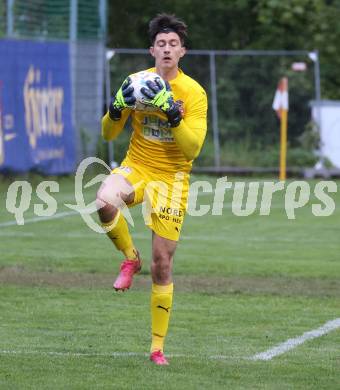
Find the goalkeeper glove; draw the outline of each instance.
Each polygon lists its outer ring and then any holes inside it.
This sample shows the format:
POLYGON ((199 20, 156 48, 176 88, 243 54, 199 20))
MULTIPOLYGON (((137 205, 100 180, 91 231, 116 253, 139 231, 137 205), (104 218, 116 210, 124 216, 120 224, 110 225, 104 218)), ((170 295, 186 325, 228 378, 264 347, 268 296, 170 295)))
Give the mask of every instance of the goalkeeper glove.
POLYGON ((130 85, 132 81, 128 76, 124 81, 120 88, 113 98, 109 107, 109 115, 112 120, 119 120, 121 117, 121 111, 126 108, 134 107, 136 100, 133 94, 134 88, 130 85))
POLYGON ((174 101, 172 92, 168 83, 166 81, 166 86, 163 85, 159 77, 156 77, 154 82, 150 80, 146 81, 148 88, 145 87, 141 88, 141 91, 146 98, 143 102, 156 107, 166 114, 169 123, 171 127, 177 127, 182 119, 181 108, 180 104, 174 101))

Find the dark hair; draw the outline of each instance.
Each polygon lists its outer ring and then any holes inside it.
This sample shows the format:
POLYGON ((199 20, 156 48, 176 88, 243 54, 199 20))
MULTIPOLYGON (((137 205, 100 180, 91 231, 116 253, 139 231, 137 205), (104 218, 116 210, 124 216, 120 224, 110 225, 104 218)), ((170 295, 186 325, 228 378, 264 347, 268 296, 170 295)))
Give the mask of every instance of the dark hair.
POLYGON ((181 44, 184 45, 185 38, 187 37, 187 25, 182 20, 178 19, 175 15, 171 14, 161 13, 151 20, 149 24, 149 35, 151 44, 154 44, 155 39, 158 33, 165 32, 165 33, 172 32, 177 33, 181 41, 181 44))

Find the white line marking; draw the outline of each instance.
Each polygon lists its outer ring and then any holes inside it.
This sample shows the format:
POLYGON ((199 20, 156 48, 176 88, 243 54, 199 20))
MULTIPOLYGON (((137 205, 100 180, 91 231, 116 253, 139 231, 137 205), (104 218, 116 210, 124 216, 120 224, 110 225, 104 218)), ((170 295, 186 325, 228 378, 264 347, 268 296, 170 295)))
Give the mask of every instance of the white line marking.
MULTIPOLYGON (((13 231, 6 231, 2 230, 4 231, 0 231, 0 236, 3 237, 18 237, 18 233, 13 231)), ((20 232, 20 237, 34 237, 39 235, 33 232, 20 232)), ((47 235, 46 236, 47 238, 47 235)), ((65 236, 66 238, 66 235, 65 236)))
POLYGON ((256 354, 249 359, 254 360, 271 360, 272 358, 282 354, 304 343, 305 341, 320 337, 340 327, 340 318, 339 318, 329 321, 322 326, 316 329, 306 332, 300 336, 295 338, 289 339, 283 343, 280 344, 264 352, 256 354))
MULTIPOLYGON (((74 215, 79 214, 77 211, 64 211, 66 212, 61 212, 49 217, 35 217, 27 219, 25 219, 24 224, 31 223, 42 222, 48 220, 56 219, 60 218, 74 215)), ((20 226, 24 226, 22 225, 18 225, 15 219, 7 222, 0 223, 0 228, 2 227, 13 226, 15 225, 20 226)))
POLYGON ((46 351, 34 351, 12 350, 0 350, 0 355, 32 355, 51 356, 74 357, 111 357, 109 356, 115 357, 119 357, 142 356, 149 356, 145 353, 129 352, 122 352, 102 353, 92 352, 94 353, 78 352, 68 352, 46 351))
MULTIPOLYGON (((37 355, 44 356, 77 357, 112 357, 116 358, 133 357, 147 357, 150 355, 148 353, 138 352, 110 352, 106 353, 90 352, 68 352, 46 351, 38 351, 34 350, 30 351, 18 350, 0 350, 0 355, 37 355)), ((239 357, 233 356, 220 355, 202 356, 204 355, 186 354, 170 353, 165 355, 171 358, 173 357, 188 358, 198 358, 215 360, 239 359, 239 357)))

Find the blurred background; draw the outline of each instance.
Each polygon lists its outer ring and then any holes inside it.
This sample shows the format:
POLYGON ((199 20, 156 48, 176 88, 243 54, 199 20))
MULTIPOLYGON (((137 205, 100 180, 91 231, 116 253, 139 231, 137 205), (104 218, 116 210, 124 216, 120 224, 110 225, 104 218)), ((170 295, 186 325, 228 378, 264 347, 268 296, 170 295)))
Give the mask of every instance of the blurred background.
POLYGON ((109 0, 0 0, 0 195, 0 389, 158 389, 210 389, 339 389, 340 301, 340 202, 339 181, 323 181, 319 177, 340 175, 340 0, 109 0), (184 57, 180 67, 205 87, 209 100, 207 140, 193 169, 208 174, 191 175, 199 192, 191 191, 189 207, 205 214, 202 219, 187 214, 175 259, 175 298, 166 351, 171 357, 171 366, 165 371, 151 367, 145 354, 149 351, 151 232, 145 228, 141 205, 131 210, 134 226, 128 226, 145 264, 129 293, 117 295, 111 288, 122 258, 105 236, 94 233, 85 222, 98 217, 85 211, 92 207, 100 181, 108 172, 101 164, 74 179, 77 166, 86 156, 98 156, 108 163, 119 163, 127 149, 131 131, 130 123, 114 143, 105 143, 101 136, 101 120, 113 91, 117 90, 127 75, 154 65, 148 50, 148 22, 159 12, 174 13, 188 23, 188 55, 184 57), (272 107, 279 80, 286 76, 289 88, 287 182, 278 184, 280 137, 280 121, 272 107), (257 355, 275 350, 271 361, 253 360, 257 355), (318 180, 301 181, 294 178, 318 176, 318 180), (288 352, 284 345, 295 347, 288 352))
POLYGON ((114 144, 107 145, 100 137, 100 121, 110 99, 111 93, 116 90, 127 75, 154 65, 147 49, 150 45, 147 34, 149 20, 160 12, 174 13, 189 25, 188 54, 181 63, 182 69, 206 88, 209 99, 208 136, 201 154, 195 164, 196 170, 211 172, 276 172, 278 168, 280 144, 280 122, 271 106, 279 79, 287 76, 289 83, 288 147, 287 163, 289 173, 304 174, 308 168, 333 170, 340 167, 340 73, 340 60, 337 54, 340 37, 338 18, 340 11, 340 1, 301 0, 279 1, 272 0, 186 1, 155 1, 139 2, 128 0, 105 1, 75 0, 0 0, 0 168, 2 172, 35 170, 48 174, 71 173, 83 157, 96 155, 111 163, 119 163, 125 154, 130 135, 130 124, 114 144))

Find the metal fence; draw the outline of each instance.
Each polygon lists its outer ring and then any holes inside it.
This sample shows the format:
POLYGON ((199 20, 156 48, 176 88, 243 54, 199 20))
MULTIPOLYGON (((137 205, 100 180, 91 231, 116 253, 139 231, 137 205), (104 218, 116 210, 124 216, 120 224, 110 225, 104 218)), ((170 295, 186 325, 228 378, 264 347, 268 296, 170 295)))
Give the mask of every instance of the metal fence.
POLYGON ((4 36, 14 38, 53 39, 104 39, 106 32, 106 1, 102 0, 97 1, 87 0, 0 0, 0 37, 4 36))
MULTIPOLYGON (((289 131, 288 140, 289 144, 288 163, 289 167, 313 165, 318 157, 314 154, 317 147, 317 134, 311 120, 310 100, 320 100, 319 64, 317 52, 297 51, 267 51, 263 50, 233 51, 215 51, 193 50, 188 52, 180 64, 183 71, 195 79, 206 89, 209 99, 208 132, 204 147, 195 165, 208 170, 237 169, 258 168, 263 171, 277 169, 279 157, 279 122, 272 108, 272 102, 279 79, 283 76, 287 76, 289 80, 290 94, 289 131), (306 68, 303 72, 297 72, 292 69, 292 64, 305 62, 306 68)), ((153 59, 147 50, 137 49, 114 49, 108 61, 108 66, 110 77, 106 78, 106 90, 116 89, 128 74, 153 66, 153 59)), ((115 158, 118 162, 125 152, 128 134, 115 142, 115 158)))
MULTIPOLYGON (((257 167, 264 170, 277 167, 279 150, 279 123, 271 106, 278 80, 285 75, 289 78, 290 93, 288 166, 313 166, 316 157, 314 152, 317 148, 317 134, 311 122, 309 101, 320 101, 319 61, 317 52, 297 51, 198 51, 192 50, 182 59, 181 66, 186 73, 198 81, 207 91, 209 100, 208 133, 203 149, 195 165, 210 170, 222 167, 244 169, 257 167), (296 62, 305 62, 308 68, 303 72, 294 72, 290 66, 296 62)), ((123 132, 114 144, 114 149, 103 143, 100 138, 100 122, 104 109, 104 92, 108 103, 112 90, 116 90, 128 74, 153 66, 153 60, 146 49, 119 49, 109 50, 105 49, 106 31, 106 1, 77 0, 0 0, 0 37, 19 39, 56 40, 67 40, 70 44, 73 100, 73 118, 78 137, 78 158, 96 154, 109 160, 120 161, 125 154, 129 139, 129 131, 123 132)))

